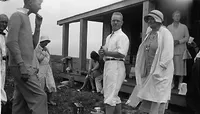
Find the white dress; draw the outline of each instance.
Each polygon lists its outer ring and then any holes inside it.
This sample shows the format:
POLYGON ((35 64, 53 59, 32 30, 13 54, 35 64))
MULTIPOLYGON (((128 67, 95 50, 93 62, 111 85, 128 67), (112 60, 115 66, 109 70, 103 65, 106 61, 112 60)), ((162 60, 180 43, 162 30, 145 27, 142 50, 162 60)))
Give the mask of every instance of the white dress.
POLYGON ((41 81, 41 85, 44 90, 46 86, 47 90, 48 88, 48 92, 56 92, 56 88, 54 79, 51 67, 49 63, 50 59, 50 55, 48 51, 43 51, 43 49, 39 44, 36 49, 36 53, 39 63, 39 71, 38 76, 41 81))

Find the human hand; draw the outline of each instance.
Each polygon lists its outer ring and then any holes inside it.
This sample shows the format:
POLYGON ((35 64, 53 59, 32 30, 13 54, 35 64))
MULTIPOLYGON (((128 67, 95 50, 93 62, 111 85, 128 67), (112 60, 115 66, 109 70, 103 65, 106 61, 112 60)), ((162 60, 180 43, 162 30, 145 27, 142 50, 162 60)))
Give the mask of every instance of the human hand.
POLYGON ((198 46, 197 45, 194 41, 189 44, 189 45, 194 48, 198 46))
POLYGON ((180 44, 179 40, 174 40, 174 46, 178 45, 179 44, 180 44))
POLYGON ((106 51, 102 48, 98 51, 98 52, 101 57, 102 57, 106 54, 104 52, 106 51))
POLYGON ((42 23, 43 17, 38 14, 36 14, 35 20, 35 24, 36 28, 40 28, 42 23))
POLYGON ((88 72, 88 74, 91 74, 92 70, 90 69, 88 72))
POLYGON ((30 76, 29 77, 28 71, 24 63, 20 63, 19 66, 21 75, 21 79, 25 82, 27 82, 30 76))

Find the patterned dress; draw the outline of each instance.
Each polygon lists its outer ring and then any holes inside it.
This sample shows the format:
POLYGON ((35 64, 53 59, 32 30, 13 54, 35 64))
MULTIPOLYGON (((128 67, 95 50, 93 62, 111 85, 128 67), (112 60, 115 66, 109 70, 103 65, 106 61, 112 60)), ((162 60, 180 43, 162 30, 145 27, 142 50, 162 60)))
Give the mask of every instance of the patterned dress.
MULTIPOLYGON (((157 37, 157 33, 150 33, 150 34, 147 39, 144 43, 145 49, 144 47, 145 61, 145 66, 144 70, 145 72, 143 76, 143 78, 147 78, 150 72, 151 68, 154 58, 158 45, 157 37)), ((149 112, 151 105, 151 101, 149 101, 143 100, 141 106, 140 105, 140 110, 142 110, 146 112, 149 112)))

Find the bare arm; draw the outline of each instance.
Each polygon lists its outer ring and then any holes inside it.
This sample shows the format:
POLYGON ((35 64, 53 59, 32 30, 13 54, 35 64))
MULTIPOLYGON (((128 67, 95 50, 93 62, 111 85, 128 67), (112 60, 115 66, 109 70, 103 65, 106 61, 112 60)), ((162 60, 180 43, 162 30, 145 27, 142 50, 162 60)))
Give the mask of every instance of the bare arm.
POLYGON ((116 58, 124 58, 126 56, 118 52, 105 51, 105 56, 108 56, 116 58))
POLYGON ((92 71, 97 70, 99 67, 99 63, 97 62, 96 61, 95 66, 90 70, 92 71))

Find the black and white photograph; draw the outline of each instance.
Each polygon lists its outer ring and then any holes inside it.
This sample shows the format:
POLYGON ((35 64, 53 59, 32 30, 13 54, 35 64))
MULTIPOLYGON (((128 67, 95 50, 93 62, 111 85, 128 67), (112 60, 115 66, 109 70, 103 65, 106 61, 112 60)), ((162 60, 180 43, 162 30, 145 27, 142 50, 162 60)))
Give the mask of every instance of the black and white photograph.
POLYGON ((0 97, 1 101, 0 114, 200 114, 200 0, 0 0, 0 81, 1 93, 0 97))

